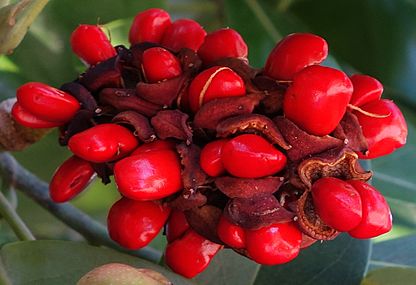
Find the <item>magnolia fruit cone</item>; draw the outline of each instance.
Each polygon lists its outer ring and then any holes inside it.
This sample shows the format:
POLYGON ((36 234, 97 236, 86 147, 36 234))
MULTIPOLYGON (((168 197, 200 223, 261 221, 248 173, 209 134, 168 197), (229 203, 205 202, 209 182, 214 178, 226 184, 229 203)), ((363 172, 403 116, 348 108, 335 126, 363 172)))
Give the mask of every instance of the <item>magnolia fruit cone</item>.
POLYGON ((39 140, 44 136, 52 130, 50 129, 34 129, 22 126, 14 121, 11 115, 11 111, 12 107, 16 101, 16 98, 12 98, 0 102, 0 151, 17 151, 22 150, 27 147, 31 145, 39 140))
POLYGON ((111 263, 96 268, 86 274, 78 281, 77 285, 111 285, 115 284, 120 285, 172 285, 172 283, 161 274, 157 272, 150 269, 139 269, 132 267, 128 265, 116 263, 111 263))

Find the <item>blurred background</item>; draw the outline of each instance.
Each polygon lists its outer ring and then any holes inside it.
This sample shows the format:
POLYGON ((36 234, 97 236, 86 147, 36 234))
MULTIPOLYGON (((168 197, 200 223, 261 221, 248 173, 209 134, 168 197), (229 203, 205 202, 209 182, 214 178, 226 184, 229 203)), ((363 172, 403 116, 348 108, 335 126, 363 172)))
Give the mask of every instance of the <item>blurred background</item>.
MULTIPOLYGON (((324 37, 328 42, 331 56, 325 64, 343 69, 347 73, 364 73, 376 77, 384 84, 385 90, 383 97, 392 99, 401 107, 408 122, 409 132, 408 145, 388 157, 376 159, 371 163, 374 174, 373 184, 386 196, 392 208, 394 217, 394 227, 392 232, 379 238, 376 242, 416 233, 416 62, 416 0, 268 0, 221 0, 199 1, 188 0, 152 1, 124 0, 51 0, 33 25, 23 41, 11 56, 0 56, 0 100, 14 96, 16 87, 28 81, 39 81, 58 87, 63 83, 74 79, 85 67, 70 50, 69 40, 71 32, 80 24, 100 24, 106 28, 114 45, 123 44, 128 45, 127 36, 132 19, 137 12, 152 7, 161 7, 171 13, 173 19, 188 17, 198 20, 208 32, 228 25, 242 34, 248 45, 250 64, 260 68, 277 41, 291 32, 312 32, 324 37)), ((69 155, 68 151, 57 144, 57 132, 52 132, 44 139, 25 150, 13 154, 22 164, 45 181, 49 181, 54 171, 69 155)), ((24 220, 39 239, 67 239, 78 240, 82 238, 26 197, 19 197, 18 210, 24 220)), ((113 184, 104 186, 97 180, 84 193, 74 200, 73 204, 105 224, 108 207, 119 197, 113 184)), ((0 244, 16 239, 6 225, 0 222, 0 244)), ((152 244, 157 247, 163 246, 163 239, 159 238, 152 244)))

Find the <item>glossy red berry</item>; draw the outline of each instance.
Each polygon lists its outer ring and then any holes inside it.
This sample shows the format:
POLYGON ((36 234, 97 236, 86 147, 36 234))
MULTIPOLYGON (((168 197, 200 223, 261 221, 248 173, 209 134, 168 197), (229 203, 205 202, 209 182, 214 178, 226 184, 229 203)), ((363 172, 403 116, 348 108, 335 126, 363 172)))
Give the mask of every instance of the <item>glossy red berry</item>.
POLYGON ((114 175, 117 186, 121 194, 131 199, 140 200, 152 200, 166 197, 182 189, 181 167, 178 155, 173 150, 161 150, 153 152, 146 152, 125 158, 116 163, 114 169, 114 175))
POLYGON ((232 139, 225 143, 222 149, 222 159, 225 169, 234 176, 244 178, 257 178, 274 174, 280 171, 285 167, 287 160, 284 154, 278 150, 270 143, 267 140, 260 136, 252 134, 243 134, 232 139))
POLYGON ((332 68, 315 65, 305 68, 294 76, 292 85, 287 90, 284 96, 283 106, 283 110, 286 117, 291 120, 304 130, 311 134, 319 136, 325 136, 332 132, 340 122, 345 113, 353 91, 353 87, 351 82, 347 75, 341 71, 332 68))
POLYGON ((189 102, 191 110, 195 112, 204 104, 216 98, 238 96, 244 96, 246 91, 244 82, 240 76, 228 67, 214 66, 198 74, 192 81, 188 90, 189 102))
POLYGON ((144 74, 148 82, 153 83, 176 77, 181 74, 181 66, 179 60, 171 53, 165 49, 159 47, 156 47, 145 50, 143 54, 142 62, 142 66, 144 74))
POLYGON ((107 222, 108 230, 111 238, 122 246, 126 248, 135 250, 143 247, 149 244, 156 236, 160 231, 168 218, 170 211, 170 209, 159 204, 153 201, 136 201, 123 197, 112 206, 109 212, 107 222))
POLYGON ((365 159, 371 159, 386 155, 405 145, 406 143, 408 131, 406 121, 397 105, 391 100, 382 99, 380 100, 373 101, 360 107, 363 110, 372 114, 385 115, 383 118, 373 116, 359 112, 353 112, 357 117, 368 144, 368 153, 364 155, 359 154, 360 158, 365 159))
POLYGON ((132 45, 143 42, 147 42, 160 43, 162 39, 163 35, 165 31, 171 24, 170 16, 167 12, 161 9, 156 8, 152 8, 141 12, 136 15, 131 26, 129 33, 129 41, 132 45))
POLYGON ((382 194, 370 185, 364 182, 356 180, 349 180, 348 182, 357 190, 360 195, 362 203, 362 219, 358 226, 348 232, 353 237, 363 239, 372 238, 381 235, 390 231, 392 227, 392 218, 390 208, 382 194))
POLYGON ((173 211, 172 211, 167 224, 166 231, 166 237, 168 242, 170 243, 179 238, 188 230, 190 226, 189 225, 183 211, 175 210, 173 211))
POLYGON ((206 239, 190 228, 182 237, 167 245, 165 253, 165 262, 173 271, 188 278, 192 278, 205 269, 215 255, 223 246, 212 242, 206 239))
POLYGON ((277 44, 270 54, 266 62, 264 73, 268 76, 278 80, 291 80, 296 73, 308 66, 319 64, 325 60, 328 54, 328 46, 325 40, 317 35, 306 33, 293 33, 295 34, 288 35, 277 44))
POLYGON ((37 82, 29 82, 19 87, 16 93, 17 101, 22 108, 29 113, 33 114, 36 118, 45 121, 60 123, 65 123, 72 119, 75 114, 80 108, 80 104, 72 95, 45 84, 37 82))
POLYGON ((246 230, 246 249, 249 257, 255 262, 266 265, 273 265, 286 263, 294 259, 299 254, 302 237, 301 232, 293 222, 289 222, 287 223, 277 223, 255 230, 246 230))
POLYGON ((332 177, 318 179, 312 186, 312 197, 316 211, 320 218, 328 225, 338 231, 343 232, 351 230, 361 222, 362 216, 362 207, 360 195, 354 187, 348 183, 340 179, 332 177))
POLYGON ((222 140, 217 140, 209 143, 205 145, 201 151, 200 158, 200 165, 204 172, 213 177, 219 176, 225 172, 225 169, 222 160, 222 146, 228 141, 225 139, 220 139, 222 140))
POLYGON ((245 232, 243 228, 228 221, 228 219, 223 216, 222 215, 217 226, 217 232, 218 236, 221 240, 223 242, 229 246, 236 249, 240 249, 245 248, 245 232))
POLYGON ((224 28, 211 33, 206 36, 204 41, 198 51, 198 54, 205 64, 209 64, 214 62, 220 59, 225 58, 231 57, 238 58, 247 59, 248 49, 247 45, 244 40, 238 32, 232 29, 228 28, 224 28))
POLYGON ((26 127, 33 128, 51 128, 59 126, 64 124, 65 123, 53 122, 47 121, 40 119, 23 108, 22 107, 17 101, 13 106, 11 113, 14 119, 20 124, 26 127))
POLYGON ((72 49, 75 54, 81 59, 85 62, 90 65, 94 65, 100 62, 115 56, 116 52, 115 48, 111 45, 110 41, 100 26, 94 25, 80 25, 72 32, 70 41, 72 49))
POLYGON ((179 19, 175 21, 166 29, 162 39, 161 44, 174 51, 177 52, 182 48, 188 48, 193 50, 196 52, 202 44, 206 35, 206 31, 201 27, 199 23, 191 19, 179 19))
POLYGON ((359 107, 370 102, 380 100, 381 96, 383 92, 383 85, 376 79, 370 76, 366 75, 355 74, 350 77, 351 83, 352 81, 354 91, 353 92, 350 103, 355 106, 359 107))
POLYGON ((49 186, 50 196, 53 201, 57 203, 61 203, 66 202, 72 199, 82 191, 86 188, 91 181, 95 174, 95 172, 90 163, 82 159, 75 156, 72 156, 63 163, 56 171, 53 176, 49 186))
POLYGON ((114 124, 101 124, 74 135, 70 139, 68 143, 69 149, 76 155, 88 161, 99 163, 110 161, 123 157, 133 151, 138 146, 138 141, 131 131, 124 127, 114 124))
POLYGON ((157 140, 152 142, 143 144, 133 151, 130 156, 143 153, 146 152, 153 152, 161 150, 175 150, 175 144, 173 141, 163 140, 157 140))

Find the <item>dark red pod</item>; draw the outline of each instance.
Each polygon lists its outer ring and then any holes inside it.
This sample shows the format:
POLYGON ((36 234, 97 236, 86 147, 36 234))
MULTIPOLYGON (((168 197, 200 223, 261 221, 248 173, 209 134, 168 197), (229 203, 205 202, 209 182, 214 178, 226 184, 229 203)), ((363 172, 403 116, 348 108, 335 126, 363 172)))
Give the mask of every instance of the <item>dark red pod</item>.
POLYGON ((63 163, 56 171, 53 176, 49 186, 50 196, 53 201, 57 203, 61 203, 66 202, 72 199, 82 191, 86 188, 91 181, 95 174, 95 172, 90 163, 76 156, 72 156, 63 163))
POLYGON ((187 221, 186 217, 183 211, 175 210, 171 212, 167 225, 166 230, 166 237, 168 242, 170 243, 179 238, 189 229, 189 225, 187 221))
POLYGON ((79 58, 85 62, 90 65, 94 65, 100 62, 108 59, 116 55, 116 50, 111 44, 108 38, 99 25, 87 25, 83 24, 78 26, 73 32, 70 39, 71 45, 73 51, 79 58))
POLYGON ((238 32, 230 28, 225 28, 213 32, 207 35, 203 43, 199 49, 198 54, 205 64, 209 64, 218 60, 224 58, 232 57, 237 58, 247 59, 248 49, 247 45, 244 40, 238 32))
POLYGON ((328 46, 325 40, 317 35, 306 33, 295 33, 287 36, 277 44, 270 54, 266 62, 264 73, 268 76, 278 80, 291 80, 296 73, 308 66, 318 64, 325 60, 328 54, 328 46))
POLYGON ((351 230, 361 222, 362 216, 362 206, 361 199, 359 194, 352 185, 340 179, 332 177, 326 177, 318 180, 312 185, 312 197, 316 211, 320 218, 328 225, 338 231, 343 232, 351 230))
POLYGON ((165 262, 173 271, 188 278, 192 278, 204 270, 218 251, 222 248, 222 245, 214 243, 206 239, 191 229, 189 229, 182 238, 176 240, 168 245, 165 252, 165 262))
POLYGON ((68 145, 69 149, 76 155, 88 161, 99 163, 104 162, 111 161, 122 157, 133 151, 138 146, 138 141, 131 131, 124 127, 114 124, 101 124, 76 134, 70 138, 68 145))
POLYGON ((146 78, 148 82, 153 83, 173 78, 179 76, 181 73, 181 65, 178 59, 171 53, 165 49, 160 47, 155 47, 148 49, 143 53, 142 64, 143 71, 146 78))
POLYGON ((392 227, 392 217, 389 205, 381 193, 377 191, 377 189, 366 183, 358 180, 350 180, 346 182, 351 184, 358 192, 361 198, 362 204, 362 219, 358 225, 355 228, 348 232, 354 238, 366 239, 376 237, 390 231, 392 227))
POLYGON ((224 139, 220 139, 222 140, 217 140, 209 143, 205 145, 201 151, 200 158, 200 165, 203 171, 210 176, 215 177, 220 175, 224 173, 225 169, 222 160, 222 149, 223 145, 228 141, 224 139))
POLYGON ((198 74, 192 81, 188 90, 188 99, 191 110, 195 113, 205 103, 217 98, 240 96, 245 95, 246 91, 243 79, 231 69, 227 67, 214 66, 198 74))
POLYGON ((107 224, 110 237, 119 244, 126 248, 134 250, 141 248, 147 245, 155 238, 162 228, 168 218, 170 211, 170 209, 161 205, 154 201, 139 201, 133 200, 123 197, 114 204, 111 208, 108 215, 107 224))
POLYGON ((115 181, 120 192, 125 196, 131 199, 140 200, 152 200, 166 197, 178 191, 182 188, 181 166, 177 153, 171 150, 158 150, 160 151, 137 153, 132 156, 123 159, 116 163, 114 169, 114 173, 115 181))
POLYGON ((161 9, 156 8, 152 8, 141 12, 136 15, 130 28, 129 35, 129 41, 132 45, 144 42, 160 43, 161 40, 165 31, 171 24, 170 16, 167 12, 161 9))
POLYGON ((354 90, 351 99, 350 103, 355 106, 359 107, 373 101, 381 100, 380 99, 383 92, 383 85, 376 79, 367 75, 355 74, 350 77, 350 79, 353 85, 354 90))
POLYGON ((260 136, 252 134, 244 134, 234 138, 225 143, 222 149, 222 161, 226 170, 234 176, 244 178, 257 178, 275 174, 280 171, 285 167, 287 160, 284 154, 275 148, 266 140, 260 136))
POLYGON ((176 52, 183 48, 188 48, 192 50, 197 51, 202 44, 206 35, 206 31, 201 27, 199 23, 191 19, 179 19, 175 21, 165 30, 161 43, 168 48, 176 52))
POLYGON ((13 106, 11 113, 14 119, 20 124, 26 127, 33 128, 51 128, 59 126, 65 124, 63 123, 53 122, 47 121, 40 119, 23 108, 22 107, 17 101, 13 106))
POLYGON ((368 144, 368 151, 366 155, 358 154, 361 159, 371 159, 392 153, 395 150, 405 145, 406 143, 408 132, 407 124, 403 115, 399 108, 393 101, 385 99, 381 99, 366 104, 360 107, 363 111, 368 112, 367 114, 358 111, 354 112, 357 117, 365 138, 368 144), (381 117, 377 117, 377 115, 381 115, 381 117))
POLYGON ((246 230, 246 247, 248 256, 255 262, 266 265, 274 265, 286 263, 296 258, 299 253, 302 239, 302 234, 293 221, 286 223, 278 223, 255 230, 246 230))
POLYGON ((347 75, 341 71, 332 68, 314 65, 306 68, 296 74, 293 79, 293 83, 289 87, 284 96, 283 107, 284 115, 308 133, 319 136, 325 136, 332 132, 340 122, 345 113, 353 91, 353 87, 351 82, 347 75))
POLYGON ((22 108, 29 113, 33 114, 36 118, 45 121, 54 122, 62 124, 68 122, 80 108, 80 104, 74 97, 67 93, 45 84, 38 82, 29 82, 19 87, 16 92, 17 101, 22 108))
POLYGON ((220 220, 217 227, 217 233, 219 238, 227 245, 231 247, 236 249, 240 249, 245 248, 245 232, 243 228, 228 221, 228 219, 223 216, 221 216, 220 220))

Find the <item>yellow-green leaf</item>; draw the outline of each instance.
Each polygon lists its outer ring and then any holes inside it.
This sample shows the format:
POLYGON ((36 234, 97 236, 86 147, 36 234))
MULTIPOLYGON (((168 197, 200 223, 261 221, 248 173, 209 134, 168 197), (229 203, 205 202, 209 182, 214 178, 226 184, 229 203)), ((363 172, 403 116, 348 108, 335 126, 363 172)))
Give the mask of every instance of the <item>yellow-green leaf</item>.
MULTIPOLYGON (((0 54, 9 54, 13 52, 14 48, 16 48, 22 40, 31 24, 42 10, 49 0, 21 0, 19 2, 5 6, 0 9, 0 54)), ((9 1, 1 1, 0 6, 5 4, 9 1)))

